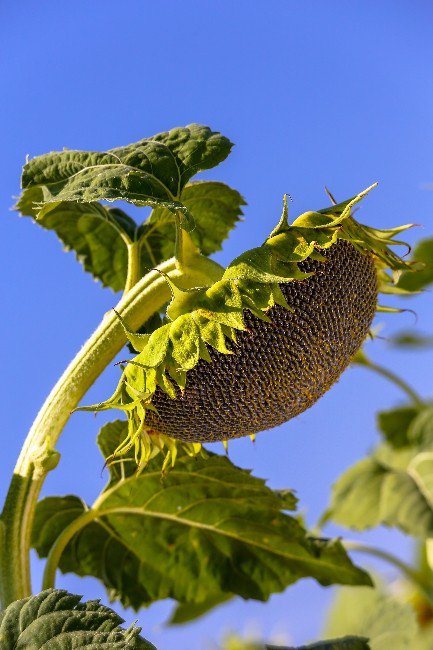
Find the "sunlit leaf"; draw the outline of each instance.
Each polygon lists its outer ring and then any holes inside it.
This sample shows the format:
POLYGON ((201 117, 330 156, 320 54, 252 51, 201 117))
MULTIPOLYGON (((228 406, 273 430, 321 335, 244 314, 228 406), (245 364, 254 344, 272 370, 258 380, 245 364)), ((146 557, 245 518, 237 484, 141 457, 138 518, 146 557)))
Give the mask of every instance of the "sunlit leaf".
POLYGON ((139 141, 128 146, 120 147, 104 152, 67 150, 45 154, 32 159, 24 166, 22 178, 22 189, 40 186, 44 203, 64 201, 90 202, 102 200, 125 200, 138 205, 162 205, 175 208, 185 183, 199 171, 213 167, 226 158, 232 145, 228 139, 204 126, 195 123, 185 127, 176 128, 139 141))
MULTIPOLYGON (((129 349, 132 354, 137 353, 141 350, 134 348, 133 342, 137 342, 136 336, 142 337, 144 335, 150 334, 157 329, 163 324, 163 320, 160 313, 155 313, 140 327, 133 337, 129 339, 127 345, 129 349)), ((139 338, 140 344, 137 348, 142 348, 140 339, 139 338)))
POLYGON ((239 193, 223 183, 206 181, 184 184, 196 172, 216 165, 228 155, 231 144, 226 138, 199 124, 184 128, 176 129, 106 153, 70 151, 58 152, 35 158, 25 165, 23 176, 23 192, 15 208, 23 215, 33 217, 40 226, 55 231, 67 250, 74 250, 83 267, 104 284, 116 291, 124 289, 127 274, 128 262, 127 243, 136 242, 140 263, 140 275, 144 274, 174 254, 176 235, 173 210, 177 208, 191 211, 191 236, 205 256, 220 249, 222 243, 240 217, 245 202, 239 193), (144 223, 138 224, 119 208, 108 208, 95 201, 104 199, 111 200, 123 199, 139 205, 151 205, 156 208, 144 223), (148 188, 149 200, 139 200, 129 186, 137 188, 140 183, 138 172, 142 175, 143 188, 148 188), (153 196, 147 186, 152 182, 156 188, 153 196), (162 187, 168 196, 161 198, 162 187), (126 170, 121 161, 129 162, 126 170))
MULTIPOLYGON (((180 196, 183 205, 187 207, 193 219, 193 227, 191 234, 193 240, 203 254, 208 255, 221 249, 221 245, 242 214, 242 207, 245 203, 243 197, 235 190, 223 183, 214 181, 195 181, 186 185, 180 196)), ((153 255, 157 255, 162 259, 167 259, 174 254, 175 238, 174 219, 173 215, 169 210, 162 208, 155 208, 146 223, 143 238, 152 237, 150 242, 153 255)))
POLYGON ((428 626, 430 627, 424 629, 420 629, 416 634, 408 650, 431 650, 433 647, 433 626, 428 626))
MULTIPOLYGON (((273 492, 263 481, 236 467, 225 457, 211 455, 205 459, 192 459, 181 454, 175 466, 165 477, 161 477, 160 463, 150 464, 146 472, 136 476, 136 466, 130 456, 113 465, 110 486, 98 499, 95 508, 95 520, 76 534, 63 553, 60 563, 61 571, 98 577, 108 589, 110 597, 136 609, 153 601, 170 597, 182 603, 203 603, 216 594, 264 600, 302 577, 312 577, 322 584, 371 584, 368 575, 353 565, 339 541, 310 538, 297 519, 284 512, 295 507, 295 499, 290 492, 273 492)), ((33 543, 40 556, 46 557, 53 543, 66 526, 85 512, 85 506, 76 496, 61 498, 49 497, 39 504, 34 527, 33 543)), ((126 423, 104 426, 100 440, 104 453, 109 455, 125 434, 126 423)))
POLYGON ((417 628, 414 612, 410 606, 387 596, 377 589, 353 588, 343 588, 338 590, 336 598, 330 611, 325 630, 326 635, 334 636, 348 634, 368 636, 371 650, 407 650, 416 634, 417 628))
POLYGON ((425 268, 414 273, 407 272, 403 272, 398 282, 398 286, 409 291, 418 291, 427 287, 433 282, 433 238, 422 240, 416 245, 411 255, 411 260, 423 263, 425 268))

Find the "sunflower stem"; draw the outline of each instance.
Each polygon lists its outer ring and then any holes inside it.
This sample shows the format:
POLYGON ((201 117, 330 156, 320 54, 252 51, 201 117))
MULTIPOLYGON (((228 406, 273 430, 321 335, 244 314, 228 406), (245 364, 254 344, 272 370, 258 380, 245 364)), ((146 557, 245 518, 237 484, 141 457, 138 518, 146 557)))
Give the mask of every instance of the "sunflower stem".
MULTIPOLYGON (((126 342, 126 336, 120 321, 113 310, 105 315, 99 326, 73 360, 52 390, 37 416, 25 441, 15 468, 1 518, 0 599, 4 608, 13 601, 29 596, 31 591, 29 556, 32 528, 37 500, 47 474, 58 463, 58 455, 53 449, 72 412, 95 381, 126 342)), ((203 267, 188 267, 185 271, 179 268, 175 258, 171 258, 149 273, 125 293, 115 309, 133 330, 138 329, 150 316, 161 308, 170 298, 170 290, 163 274, 178 279, 187 289, 203 282, 203 267)))

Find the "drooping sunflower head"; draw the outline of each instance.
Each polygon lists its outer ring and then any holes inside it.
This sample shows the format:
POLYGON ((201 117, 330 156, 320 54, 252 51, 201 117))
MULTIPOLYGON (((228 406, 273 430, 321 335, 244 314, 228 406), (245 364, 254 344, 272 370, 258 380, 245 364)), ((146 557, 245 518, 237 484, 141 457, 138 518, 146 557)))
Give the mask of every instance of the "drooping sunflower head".
POLYGON ((134 447, 140 469, 161 450, 165 453, 165 466, 174 463, 178 442, 190 455, 200 453, 202 443, 250 435, 285 422, 312 406, 338 379, 366 338, 378 307, 377 292, 387 292, 401 271, 411 267, 389 248, 399 243, 393 237, 410 226, 383 231, 361 225, 352 217, 352 208, 373 188, 369 188, 352 199, 317 212, 306 212, 289 225, 286 198, 280 221, 263 244, 238 256, 211 285, 182 290, 174 280, 167 277, 173 295, 164 322, 149 334, 137 336, 121 321, 137 355, 127 362, 117 389, 112 398, 92 408, 97 410, 116 408, 126 412, 129 422, 129 435, 115 453, 121 454, 134 447))

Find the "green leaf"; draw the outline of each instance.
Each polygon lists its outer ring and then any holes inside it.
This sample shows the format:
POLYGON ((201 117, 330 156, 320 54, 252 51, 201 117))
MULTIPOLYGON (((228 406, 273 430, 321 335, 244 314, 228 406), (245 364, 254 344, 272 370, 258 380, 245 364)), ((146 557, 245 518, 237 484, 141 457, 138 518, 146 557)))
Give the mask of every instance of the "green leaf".
POLYGON ((387 339, 393 346, 400 347, 412 348, 413 349, 417 348, 421 349, 433 347, 433 336, 425 335, 421 335, 415 331, 408 330, 399 333, 394 336, 387 339))
POLYGON ((258 641, 253 641, 245 640, 235 635, 229 635, 224 641, 221 650, 370 650, 367 638, 361 637, 347 636, 343 638, 317 642, 301 647, 286 647, 264 644, 258 641))
MULTIPOLYGON (((242 214, 241 206, 246 205, 242 196, 235 190, 223 183, 212 181, 196 181, 185 185, 180 197, 182 204, 186 206, 193 219, 194 225, 193 229, 190 233, 195 244, 203 254, 209 255, 221 249, 221 245, 237 222, 242 214)), ((155 208, 146 223, 142 238, 152 237, 152 254, 163 259, 168 259, 174 254, 175 242, 174 215, 166 208, 155 208)))
POLYGON ((137 354, 142 348, 142 342, 144 339, 143 335, 150 335, 154 331, 162 326, 163 322, 163 318, 161 313, 155 313, 139 328, 135 334, 128 339, 127 347, 132 354, 137 354), (134 348, 132 341, 137 345, 138 349, 134 348))
POLYGON ((410 450, 393 450, 385 445, 378 449, 375 456, 361 460, 344 473, 334 485, 328 517, 339 524, 357 530, 362 530, 380 525, 394 526, 411 535, 425 537, 433 534, 433 487, 429 473, 433 468, 433 454, 427 452, 415 454, 410 450))
MULTIPOLYGON (((98 203, 81 203, 69 200, 46 204, 42 211, 40 208, 44 201, 44 191, 41 185, 26 188, 15 206, 23 216, 31 216, 44 228, 55 231, 67 250, 74 250, 85 270, 89 272, 105 286, 110 286, 114 291, 123 290, 126 281, 128 264, 127 243, 138 242, 141 275, 174 255, 176 238, 175 217, 170 208, 156 207, 146 221, 139 225, 119 208, 108 208, 98 203)), ((201 181, 187 184, 177 197, 192 215, 193 223, 191 234, 193 240, 203 254, 208 255, 220 249, 223 242, 242 214, 241 206, 246 203, 237 191, 222 183, 210 181, 201 181)))
POLYGON ((32 159, 24 166, 22 178, 23 189, 37 186, 41 188, 44 203, 67 201, 87 202, 125 200, 138 205, 161 205, 175 209, 181 207, 177 201, 187 181, 199 171, 213 167, 226 158, 233 146, 228 139, 204 126, 195 123, 186 127, 176 128, 139 141, 133 144, 103 152, 66 150, 47 154, 32 159))
POLYGON ((49 589, 33 596, 12 603, 0 615, 0 645, 3 650, 39 650, 51 648, 58 650, 69 650, 73 648, 87 648, 91 650, 105 650, 117 648, 123 650, 155 650, 154 646, 139 636, 140 629, 133 626, 125 630, 118 627, 125 621, 114 612, 97 601, 80 602, 82 597, 71 594, 66 591, 49 589))
POLYGON ((425 288, 433 282, 433 238, 421 240, 415 247, 411 256, 412 261, 424 263, 425 267, 415 273, 403 272, 399 280, 398 285, 399 287, 409 291, 418 291, 425 288))
POLYGON ((199 357, 199 331, 196 322, 191 314, 185 314, 180 316, 172 323, 169 336, 173 346, 173 357, 181 369, 186 371, 192 368, 198 363, 199 357))
POLYGON ((200 330, 201 337, 204 342, 223 354, 231 354, 232 352, 227 348, 226 341, 222 325, 216 321, 208 320, 196 313, 195 318, 200 330))
MULTIPOLYGON (((374 647, 370 645, 366 637, 354 636, 347 636, 343 638, 318 642, 297 648, 293 648, 292 650, 369 650, 374 647)), ((276 650, 278 649, 272 646, 267 646, 266 650, 276 650)))
POLYGON ((299 268, 296 262, 287 262, 279 258, 278 251, 274 250, 272 239, 261 246, 247 251, 233 260, 227 268, 224 274, 224 279, 238 279, 247 280, 260 283, 269 284, 279 283, 294 279, 301 280, 309 277, 313 273, 303 273, 299 268))
POLYGON ((433 627, 430 625, 426 628, 419 629, 412 642, 410 645, 409 650, 431 650, 433 647, 433 627))
POLYGON ((386 595, 377 589, 353 588, 344 588, 338 590, 336 598, 330 612, 325 632, 330 635, 355 634, 369 637, 369 643, 372 650, 407 650, 409 647, 415 649, 411 644, 417 631, 416 621, 414 612, 410 606, 386 595))
MULTIPOLYGON (((46 229, 55 231, 67 250, 74 250, 77 258, 82 264, 85 270, 89 272, 105 286, 111 287, 115 292, 123 289, 126 281, 128 264, 127 242, 134 241, 138 225, 128 215, 118 208, 108 208, 96 203, 87 203, 61 202, 52 204, 37 218, 36 223, 46 229)), ((15 207, 25 216, 37 217, 33 202, 28 197, 33 196, 35 200, 41 200, 42 194, 40 187, 32 187, 23 194, 15 207)))
POLYGON ((379 412, 377 415, 377 422, 379 430, 382 432, 386 440, 395 448, 400 448, 412 445, 413 439, 408 438, 408 431, 411 424, 414 420, 419 412, 419 408, 410 405, 396 408, 386 411, 379 412))
POLYGON ((378 426, 388 442, 396 449, 407 447, 414 447, 414 454, 418 451, 429 451, 433 442, 433 405, 426 404, 422 407, 409 405, 395 408, 391 410, 379 412, 377 418, 378 426))
POLYGON ((154 331, 150 336, 148 346, 136 357, 136 361, 150 367, 157 367, 163 360, 167 350, 169 342, 170 324, 166 324, 154 331))
POLYGON ((378 424, 387 441, 379 446, 369 455, 344 472, 334 485, 327 517, 344 526, 357 530, 362 530, 383 524, 400 528, 404 532, 416 536, 425 537, 433 534, 433 483, 429 475, 433 468, 433 406, 429 404, 416 407, 409 405, 378 413, 378 424))
MULTIPOLYGON (((163 478, 158 462, 151 462, 146 472, 137 476, 132 456, 125 457, 111 468, 111 483, 94 504, 95 519, 75 535, 64 551, 60 563, 61 571, 97 577, 106 585, 110 597, 136 609, 153 601, 170 597, 182 603, 204 603, 216 594, 264 600, 302 577, 312 577, 322 584, 371 584, 368 575, 353 565, 339 541, 310 538, 297 520, 283 511, 295 506, 292 493, 273 492, 263 481, 236 467, 225 457, 211 455, 205 459, 193 459, 181 454, 173 469, 163 478)), ((76 496, 62 498, 50 497, 38 504, 32 542, 41 557, 46 557, 59 534, 87 510, 76 496)), ((127 423, 106 425, 101 433, 100 443, 108 457, 125 435, 127 423)))
POLYGON ((199 603, 181 603, 176 606, 168 622, 168 625, 178 625, 193 621, 201 617, 217 606, 231 600, 232 596, 231 594, 216 594, 199 603))
POLYGON ((424 450, 431 450, 433 443, 433 405, 427 405, 422 409, 421 409, 408 428, 408 439, 413 445, 417 445, 424 450))

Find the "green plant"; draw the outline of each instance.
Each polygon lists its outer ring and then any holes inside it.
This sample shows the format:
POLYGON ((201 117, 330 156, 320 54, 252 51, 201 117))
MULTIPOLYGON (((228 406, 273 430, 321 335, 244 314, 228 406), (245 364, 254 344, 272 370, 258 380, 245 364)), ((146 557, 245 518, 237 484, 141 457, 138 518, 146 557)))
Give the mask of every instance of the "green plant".
MULTIPOLYGON (((178 602, 172 623, 189 621, 234 596, 264 600, 302 577, 312 577, 323 585, 372 586, 371 577, 348 558, 349 544, 311 535, 294 512, 297 501, 292 492, 270 490, 263 481, 202 447, 203 442, 255 433, 294 416, 311 405, 332 385, 363 343, 376 310, 399 311, 376 305, 377 292, 406 294, 432 281, 427 268, 416 274, 417 263, 404 261, 389 248, 402 243, 393 238, 409 226, 384 231, 358 224, 351 209, 373 188, 323 210, 305 213, 289 224, 286 200, 280 220, 263 245, 239 256, 225 269, 211 259, 242 214, 243 199, 237 191, 218 181, 190 181, 193 176, 222 162, 232 149, 228 139, 202 125, 188 125, 103 153, 66 150, 37 157, 25 164, 17 210, 56 234, 95 278, 123 295, 65 371, 38 414, 19 457, 1 517, 0 587, 3 610, 0 620, 2 648, 43 647, 56 635, 59 648, 70 647, 71 639, 82 647, 149 648, 136 629, 120 630, 121 620, 107 608, 55 589, 56 570, 94 576, 104 583, 110 598, 134 609, 166 597, 178 602), (110 474, 109 483, 91 507, 75 496, 38 498, 43 482, 60 460, 55 445, 67 421, 92 384, 128 341, 135 356, 124 361, 118 386, 110 400, 83 409, 124 411, 127 418, 104 425, 97 440, 110 474), (30 546, 47 559, 42 593, 32 597, 29 563, 30 546), (122 209, 105 204, 119 200, 151 208, 150 216, 138 225, 122 209), (218 424, 200 429, 197 410, 209 422, 219 412, 218 424), (267 345, 274 330, 283 331, 272 347, 267 345), (301 322, 297 316, 312 308, 311 320, 301 322), (259 345, 265 346, 258 363, 255 352, 259 345), (244 364, 235 377, 233 363, 244 364)), ((400 452, 404 447, 410 464, 428 483, 430 431, 424 402, 405 386, 413 402, 398 413, 383 414, 380 422, 387 439, 386 448, 341 479, 326 517, 349 525, 347 510, 358 527, 384 522, 424 536, 430 534, 430 511, 417 522, 371 493, 370 477, 407 488, 400 452), (355 515, 358 484, 376 504, 355 515)), ((367 631, 359 631, 359 638, 347 637, 322 647, 367 648, 367 631)), ((416 570, 405 567, 406 574, 429 599, 430 582, 416 570)), ((356 361, 389 375, 359 352, 356 361)))

